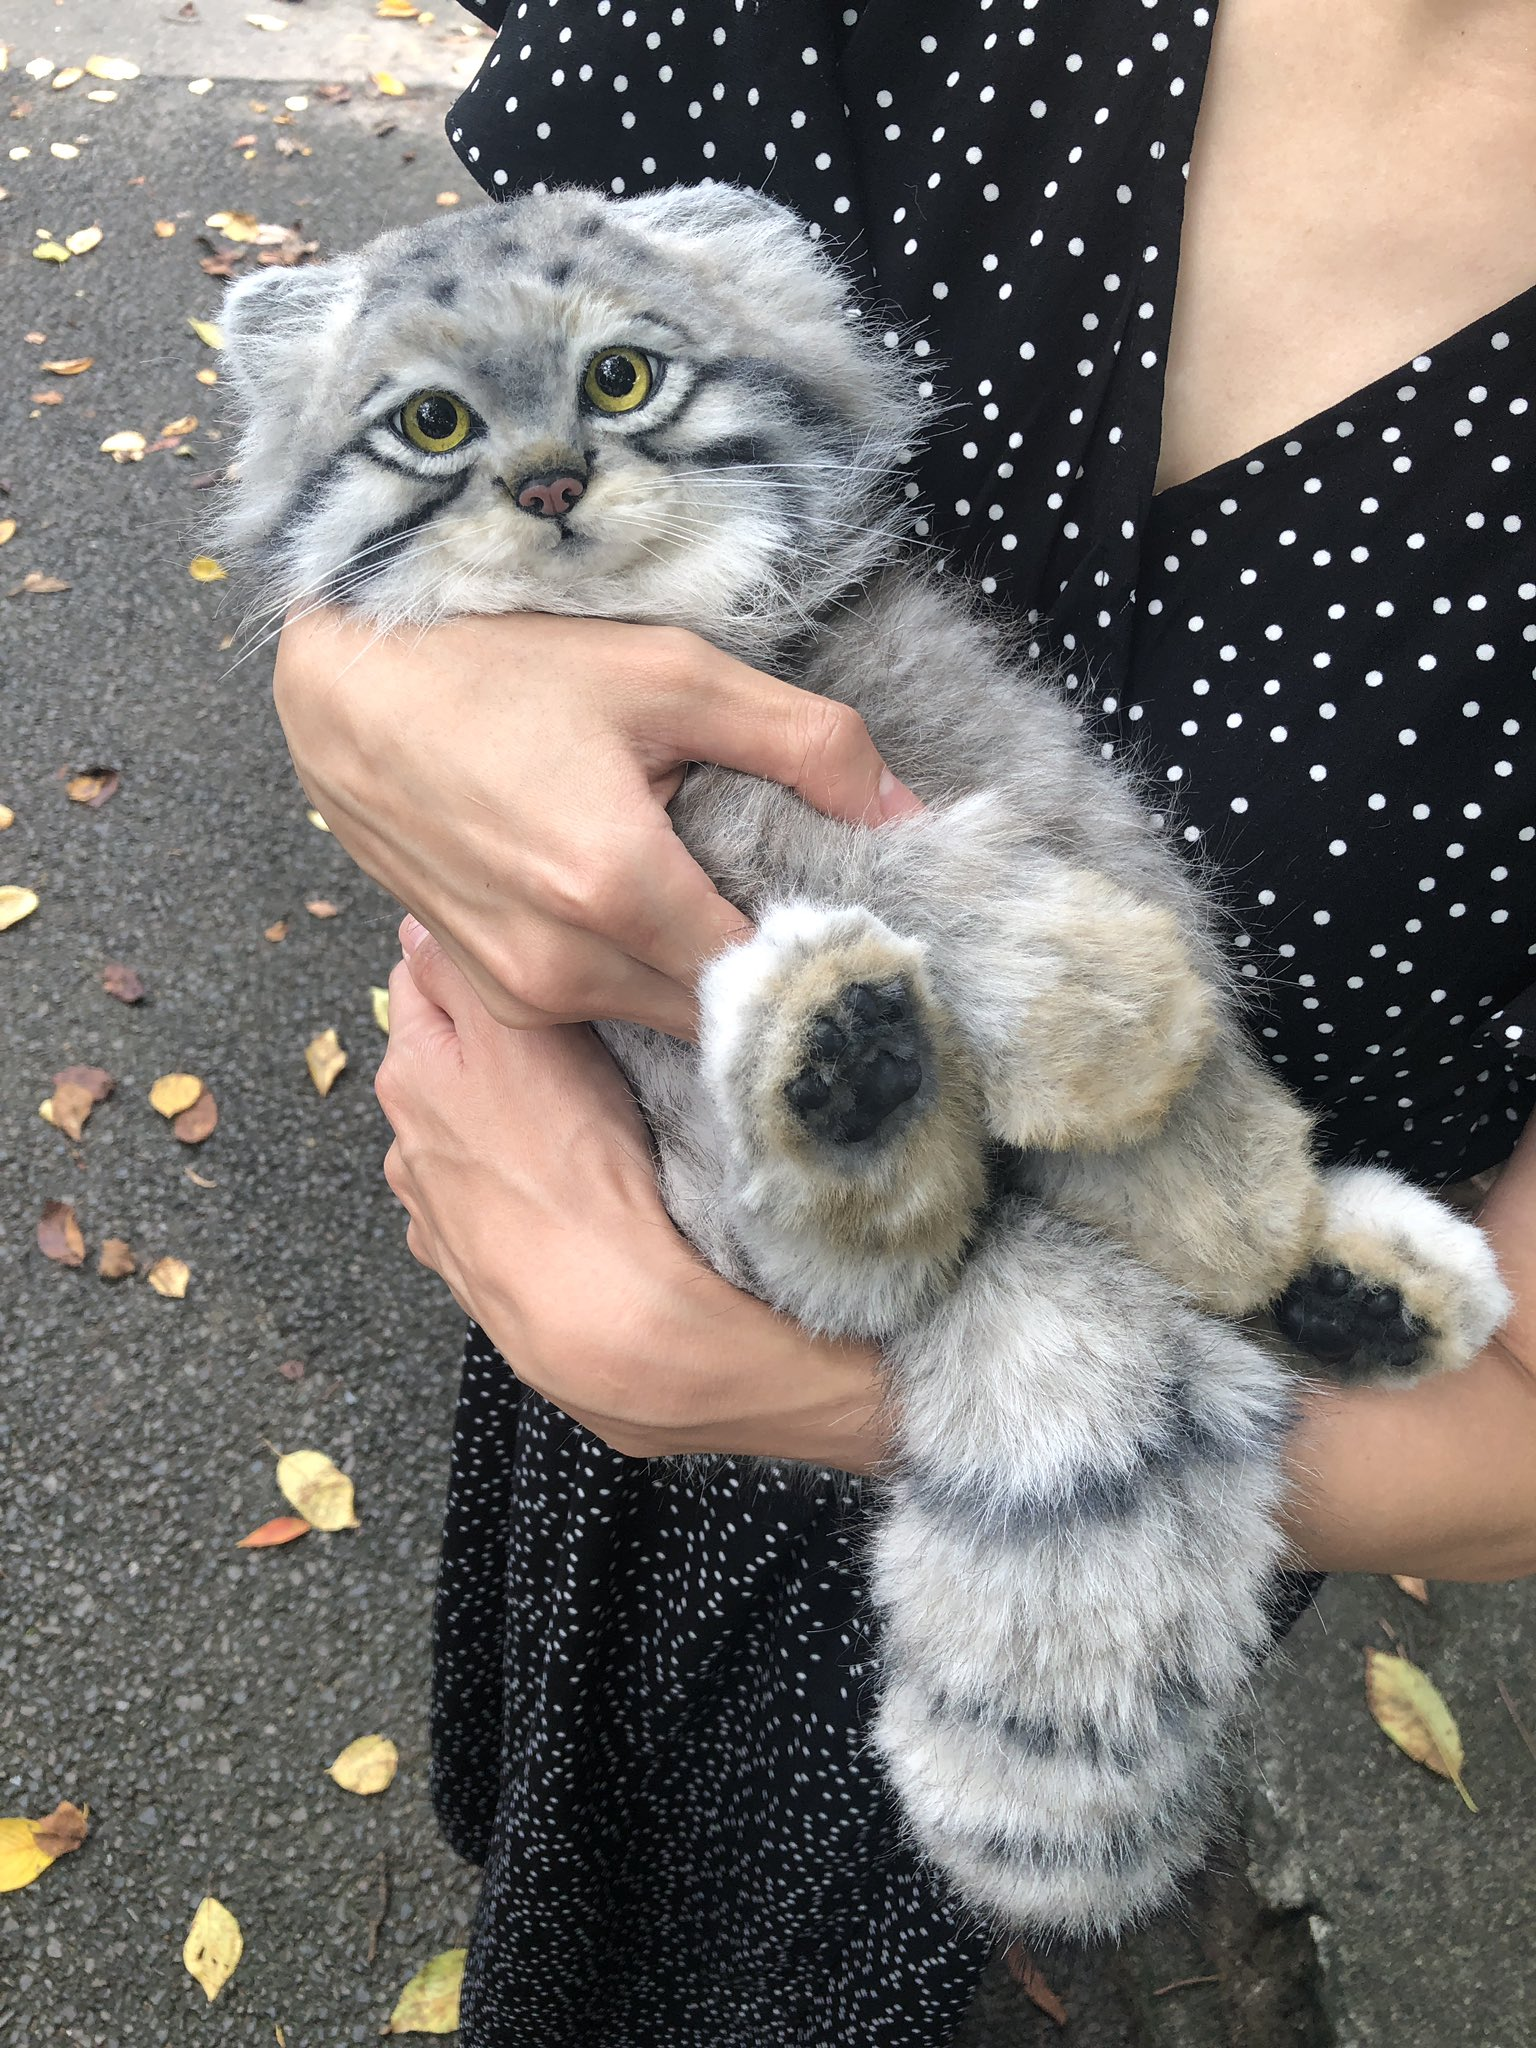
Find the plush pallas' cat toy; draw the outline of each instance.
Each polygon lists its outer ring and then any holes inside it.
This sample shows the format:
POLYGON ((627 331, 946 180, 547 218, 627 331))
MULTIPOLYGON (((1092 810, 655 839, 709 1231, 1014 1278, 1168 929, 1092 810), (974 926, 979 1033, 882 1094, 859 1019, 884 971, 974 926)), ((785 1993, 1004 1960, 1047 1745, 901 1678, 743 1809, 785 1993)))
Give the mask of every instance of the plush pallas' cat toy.
POLYGON ((245 279, 228 301, 226 355, 244 426, 226 535, 277 618, 293 603, 338 602, 386 627, 522 609, 682 625, 757 666, 854 706, 926 813, 872 830, 830 822, 779 786, 711 766, 691 769, 671 811, 689 851, 758 929, 705 972, 698 1049, 631 1025, 599 1026, 648 1115, 668 1209, 714 1268, 814 1328, 879 1340, 897 1399, 901 1451, 870 1559, 885 1630, 877 1743, 917 1839, 979 1911, 1029 1929, 1109 1933, 1160 1902, 1201 1857, 1218 1795, 1221 1738, 1269 1636, 1263 1597, 1278 1554, 1279 1455, 1295 1382, 1251 1323, 1271 1303, 1291 1338, 1341 1376, 1404 1379, 1465 1363, 1508 1310, 1491 1252, 1477 1231, 1382 1169, 1319 1170, 1307 1116, 1248 1049, 1216 918, 1125 780, 1089 750, 1057 685, 952 576, 927 572, 901 540, 899 466, 924 420, 905 361, 850 309, 850 286, 790 212, 746 190, 705 186, 616 202, 581 190, 537 195, 387 235, 348 259, 245 279))

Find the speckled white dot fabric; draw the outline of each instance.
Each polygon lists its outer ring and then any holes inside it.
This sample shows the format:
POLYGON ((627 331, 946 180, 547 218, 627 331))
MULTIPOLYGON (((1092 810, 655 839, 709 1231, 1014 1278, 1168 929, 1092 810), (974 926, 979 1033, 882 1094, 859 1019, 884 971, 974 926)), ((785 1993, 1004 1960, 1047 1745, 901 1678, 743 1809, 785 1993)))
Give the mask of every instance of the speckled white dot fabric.
MULTIPOLYGON (((964 567, 1057 653, 1096 745, 1134 761, 1166 830, 1217 876, 1259 1044, 1322 1118, 1325 1148, 1440 1181, 1504 1158, 1536 1099, 1536 788, 1530 740, 1536 667, 1536 516, 1531 513, 1536 286, 1316 417, 1166 494, 1152 495, 1185 183, 1215 8, 1177 0, 868 0, 859 8, 789 0, 621 6, 614 0, 475 0, 499 38, 448 121, 452 144, 492 196, 565 182, 625 193, 713 176, 764 187, 837 244, 951 407, 911 473, 912 530, 964 567)), ((445 1826, 488 1870, 465 1996, 465 2048, 808 2048, 945 2042, 958 2022, 987 1949, 905 1847, 862 1741, 874 1655, 858 1558, 879 1490, 725 1461, 709 1475, 619 1459, 531 1394, 472 1332, 449 1508, 437 1641, 436 1772, 445 1826)))

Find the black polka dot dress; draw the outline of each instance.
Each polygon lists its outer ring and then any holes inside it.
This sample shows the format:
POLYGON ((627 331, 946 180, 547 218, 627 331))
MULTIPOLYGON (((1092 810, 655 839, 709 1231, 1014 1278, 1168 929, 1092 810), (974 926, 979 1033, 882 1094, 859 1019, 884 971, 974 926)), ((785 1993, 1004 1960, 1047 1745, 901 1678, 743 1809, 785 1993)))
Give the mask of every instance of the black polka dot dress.
MULTIPOLYGON (((845 9, 810 1, 475 0, 498 40, 448 121, 453 146, 492 196, 565 182, 630 192, 712 176, 760 186, 794 206, 854 264, 953 406, 909 485, 915 532, 939 542, 1058 652, 1093 743, 1135 763, 1167 831, 1212 871, 1230 910, 1257 1043, 1319 1115, 1333 1156, 1385 1160, 1430 1182, 1474 1172, 1508 1156, 1536 1094, 1536 790, 1530 740, 1536 655, 1536 515, 1527 510, 1535 435, 1536 287, 1252 453, 1154 497, 1161 401, 1188 162, 1215 9, 1176 0, 877 0, 845 9)), ((861 1561, 878 1486, 724 1459, 710 1473, 620 1458, 519 1384, 482 1332, 471 1331, 455 1445, 436 1624, 434 1745, 437 1806, 453 1843, 486 1866, 463 2003, 465 2048, 931 2048, 958 2025, 989 1946, 908 1847, 865 1743, 876 1657, 861 1561)))

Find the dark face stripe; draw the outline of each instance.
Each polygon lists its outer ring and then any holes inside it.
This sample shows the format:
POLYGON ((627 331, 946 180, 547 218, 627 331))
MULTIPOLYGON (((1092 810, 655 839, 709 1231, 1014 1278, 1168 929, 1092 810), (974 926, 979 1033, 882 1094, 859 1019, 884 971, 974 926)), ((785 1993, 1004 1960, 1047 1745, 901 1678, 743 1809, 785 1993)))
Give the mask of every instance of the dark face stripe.
POLYGON ((331 575, 323 595, 326 602, 356 602, 357 593, 394 563, 408 542, 426 528, 436 515, 458 500, 468 485, 473 471, 467 468, 457 473, 433 498, 368 534, 353 553, 351 565, 343 564, 331 575))

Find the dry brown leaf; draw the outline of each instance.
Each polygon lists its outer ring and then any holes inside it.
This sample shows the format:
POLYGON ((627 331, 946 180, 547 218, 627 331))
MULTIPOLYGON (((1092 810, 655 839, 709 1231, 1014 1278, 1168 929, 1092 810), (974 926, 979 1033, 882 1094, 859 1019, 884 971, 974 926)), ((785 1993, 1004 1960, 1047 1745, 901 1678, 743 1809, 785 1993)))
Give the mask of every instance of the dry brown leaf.
POLYGON ((109 767, 95 767, 73 776, 66 784, 66 793, 70 801, 96 809, 102 808, 120 788, 120 771, 109 767))
POLYGON ((34 891, 19 885, 7 884, 0 886, 0 932, 8 929, 34 913, 38 907, 40 899, 34 891))
POLYGON ((115 1080, 106 1070, 86 1065, 72 1065, 54 1075, 55 1088, 67 1082, 80 1086, 89 1091, 92 1101, 98 1103, 107 1099, 115 1089, 115 1080))
POLYGON ((1478 1811, 1461 1777, 1464 1753, 1459 1731, 1444 1699, 1427 1675, 1406 1659, 1366 1648, 1366 1694, 1372 1717, 1395 1744, 1433 1772, 1453 1782, 1469 1810, 1478 1811))
POLYGON ((189 1166, 183 1169, 184 1177, 198 1187, 206 1190, 215 1188, 219 1185, 215 1180, 201 1175, 189 1166))
POLYGON ((279 919, 264 929, 263 937, 270 942, 277 943, 286 938, 288 930, 288 924, 286 919, 279 919))
POLYGON ((34 570, 27 573, 20 584, 14 587, 7 595, 34 594, 53 594, 69 590, 71 586, 67 580, 34 570))
POLYGON ((162 438, 181 438, 195 431, 199 423, 197 416, 186 414, 165 424, 161 430, 162 438))
POLYGON ((164 1118, 173 1119, 192 1107, 203 1093, 204 1084, 199 1076, 181 1072, 174 1072, 159 1077, 148 1092, 151 1104, 164 1118))
POLYGON ((76 357, 78 358, 44 360, 40 366, 44 371, 60 376, 71 377, 79 375, 93 367, 94 359, 90 357, 76 357))
POLYGON ((67 1801, 61 1801, 52 1815, 31 1824, 38 1846, 54 1860, 80 1847, 86 1839, 88 1830, 88 1810, 80 1808, 67 1801))
POLYGON ((1427 1584, 1424 1579, 1404 1575, 1392 1574, 1393 1582, 1407 1595, 1426 1607, 1429 1603, 1427 1584))
POLYGON ((110 1237, 103 1242, 97 1268, 98 1276, 104 1280, 114 1280, 131 1276, 137 1269, 137 1262, 127 1241, 116 1237, 110 1237))
POLYGON ((310 1449, 288 1453, 279 1459, 276 1470, 277 1485, 285 1498, 317 1528, 329 1532, 357 1527, 353 1483, 325 1454, 310 1449))
POLYGON ((458 1948, 435 1956, 405 1987, 383 2032, 385 2036, 413 2033, 446 2034, 458 2031, 462 1981, 468 1949, 458 1948))
POLYGON ((1035 2006, 1053 2020, 1058 2027, 1066 2027, 1069 2017, 1064 2006, 1047 1982, 1023 1943, 1016 1942, 1006 1950, 1005 1960, 1009 1973, 1035 2006))
POLYGON ((153 232, 157 238, 168 239, 175 236, 177 229, 177 223, 173 220, 165 218, 159 218, 153 222, 153 232))
POLYGON ((293 1515, 274 1518, 260 1526, 238 1541, 235 1547, 251 1549, 282 1546, 296 1540, 311 1531, 312 1523, 300 1516, 293 1515))
POLYGON ((101 981, 104 991, 127 1004, 135 1004, 143 1000, 146 990, 141 978, 133 968, 122 963, 112 962, 104 966, 101 972, 101 981))
POLYGON ((305 1048, 305 1059, 313 1084, 322 1098, 328 1095, 335 1081, 347 1065, 347 1054, 341 1046, 335 1028, 331 1028, 319 1033, 305 1048))
POLYGON ((237 1920, 220 1901, 206 1896, 200 1904, 185 1941, 183 1951, 184 1966, 203 1989, 209 2002, 216 1999, 239 1963, 243 1950, 243 1938, 237 1920))
POLYGON ((8 830, 15 824, 15 812, 7 805, 0 803, 0 831, 8 830))
POLYGON ((443 190, 436 195, 436 205, 446 208, 460 204, 460 194, 453 190, 443 190))
POLYGON ((191 1271, 185 1262, 173 1256, 166 1255, 149 1268, 146 1277, 152 1289, 165 1298, 181 1300, 187 1295, 191 1271))
POLYGON ((329 1768, 328 1775, 343 1789, 362 1796, 376 1795, 388 1789, 396 1774, 399 1760, 397 1747, 390 1738, 375 1734, 357 1738, 344 1749, 329 1768))
POLYGON ((292 1384, 303 1380, 306 1368, 302 1360, 288 1359, 281 1362, 277 1368, 279 1375, 292 1384))
POLYGON ((205 1088, 193 1104, 174 1118, 173 1129, 178 1141, 191 1145, 203 1143, 213 1132, 218 1122, 217 1104, 211 1091, 205 1088))
POLYGON ((85 1243, 73 1206, 56 1200, 46 1201, 36 1232, 38 1247, 51 1261, 70 1267, 79 1267, 85 1260, 85 1243))
POLYGON ((89 1090, 77 1084, 65 1082, 56 1085, 52 1096, 41 1105, 40 1115, 74 1142, 82 1137, 84 1125, 96 1102, 89 1090))
POLYGON ((305 908, 312 917, 321 920, 328 920, 338 915, 338 909, 330 900, 317 898, 306 900, 305 908))

